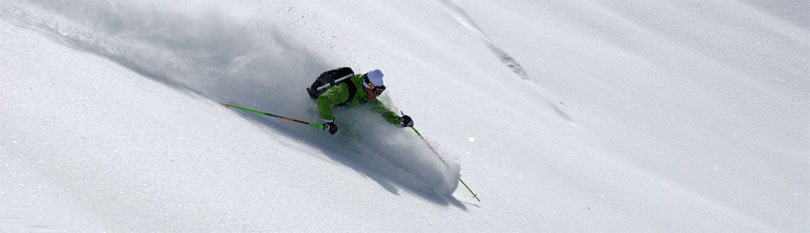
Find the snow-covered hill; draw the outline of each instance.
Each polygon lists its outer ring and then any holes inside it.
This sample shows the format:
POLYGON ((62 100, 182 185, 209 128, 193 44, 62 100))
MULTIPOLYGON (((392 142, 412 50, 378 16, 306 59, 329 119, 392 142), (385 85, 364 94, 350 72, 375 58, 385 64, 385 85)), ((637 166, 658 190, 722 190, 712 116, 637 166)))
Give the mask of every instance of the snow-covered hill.
POLYGON ((517 1, 501 2, 442 0, 422 2, 340 1, 94 1, 11 1, 0 2, 0 230, 5 231, 135 232, 291 232, 517 232, 570 231, 645 232, 810 231, 810 120, 810 4, 785 1, 765 4, 754 1, 517 1), (341 132, 333 136, 312 127, 225 108, 220 103, 227 102, 308 121, 318 121, 317 111, 304 89, 320 72, 346 65, 360 72, 380 67, 386 74, 386 104, 413 117, 420 132, 440 150, 445 166, 411 130, 392 127, 363 107, 336 111, 341 132), (460 176, 480 195, 479 203, 456 180, 460 176))

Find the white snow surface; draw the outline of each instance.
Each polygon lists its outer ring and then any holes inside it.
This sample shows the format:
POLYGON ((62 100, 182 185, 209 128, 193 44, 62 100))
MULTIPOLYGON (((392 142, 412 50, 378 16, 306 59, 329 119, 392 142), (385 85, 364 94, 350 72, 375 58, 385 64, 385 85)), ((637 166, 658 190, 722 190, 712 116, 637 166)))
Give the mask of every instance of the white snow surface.
POLYGON ((423 1, 268 1, 248 0, 226 1, 108 1, 10 0, 0 2, 0 232, 631 232, 810 232, 810 5, 806 1, 700 0, 670 1, 549 1, 539 0, 491 1, 451 0, 423 1), (223 107, 224 102, 318 123, 317 109, 303 89, 322 71, 347 65, 360 72, 378 68, 384 71, 388 89, 381 99, 394 110, 413 116, 417 128, 442 156, 438 158, 411 129, 393 127, 363 106, 335 111, 340 132, 333 137, 314 127, 223 107), (457 181, 459 176, 479 195, 480 203, 457 181))

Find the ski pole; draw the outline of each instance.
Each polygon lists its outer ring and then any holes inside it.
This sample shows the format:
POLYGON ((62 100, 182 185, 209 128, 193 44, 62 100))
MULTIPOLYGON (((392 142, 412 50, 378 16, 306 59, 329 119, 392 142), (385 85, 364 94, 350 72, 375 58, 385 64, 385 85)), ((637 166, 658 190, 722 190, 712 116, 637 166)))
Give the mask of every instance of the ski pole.
POLYGON ((439 154, 426 140, 415 128, 416 127, 410 127, 422 140, 442 162, 446 167, 450 167, 449 166, 446 162, 439 154))
POLYGON ((287 117, 273 114, 260 111, 233 105, 227 103, 223 103, 224 106, 249 112, 257 113, 258 114, 265 115, 295 122, 309 125, 320 128, 321 128, 325 127, 322 125, 308 122, 287 117))
MULTIPOLYGON (((410 127, 422 140, 434 153, 444 164, 446 167, 450 167, 449 166, 439 154, 427 141, 421 134, 418 130, 414 129, 416 128, 412 126, 410 127)), ((473 192, 465 182, 460 178, 458 180, 462 183, 465 188, 472 194, 474 198, 480 202, 480 200, 477 196, 477 194, 473 192)), ((403 111, 401 115, 405 115, 403 111)))
POLYGON ((480 200, 477 196, 477 194, 473 192, 465 182, 460 178, 459 179, 459 180, 465 187, 473 196, 476 200, 480 202, 480 200))
MULTIPOLYGON (((414 127, 410 127, 422 140, 434 153, 445 165, 445 166, 449 167, 442 157, 439 154, 426 140, 414 127)), ((472 194, 474 198, 480 202, 480 200, 477 196, 477 194, 473 192, 465 182, 460 178, 458 180, 462 183, 467 190, 472 194)))

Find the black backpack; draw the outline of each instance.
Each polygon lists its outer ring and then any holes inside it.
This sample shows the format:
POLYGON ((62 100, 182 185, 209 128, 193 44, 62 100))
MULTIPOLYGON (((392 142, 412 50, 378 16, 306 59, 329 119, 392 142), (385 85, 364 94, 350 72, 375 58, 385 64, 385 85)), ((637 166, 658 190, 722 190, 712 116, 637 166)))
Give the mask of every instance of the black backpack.
POLYGON ((352 83, 350 79, 354 74, 353 70, 348 67, 343 67, 331 70, 322 73, 311 85, 307 90, 307 91, 311 98, 316 99, 324 92, 329 88, 337 85, 337 84, 345 82, 349 90, 349 98, 345 101, 338 105, 344 105, 349 103, 354 97, 357 87, 352 83))

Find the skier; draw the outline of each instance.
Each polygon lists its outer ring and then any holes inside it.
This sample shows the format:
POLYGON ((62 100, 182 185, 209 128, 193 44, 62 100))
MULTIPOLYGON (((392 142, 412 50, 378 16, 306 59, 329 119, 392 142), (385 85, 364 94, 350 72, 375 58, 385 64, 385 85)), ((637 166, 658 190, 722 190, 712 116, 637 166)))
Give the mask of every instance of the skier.
POLYGON ((403 127, 411 127, 415 124, 409 115, 399 116, 394 112, 385 107, 383 103, 377 98, 386 89, 383 82, 383 73, 378 69, 374 69, 365 74, 357 74, 352 76, 346 81, 337 83, 318 96, 316 102, 321 119, 325 122, 323 130, 333 135, 337 132, 338 128, 334 121, 333 110, 333 106, 344 106, 353 107, 364 104, 369 104, 372 110, 382 115, 390 123, 403 127))

